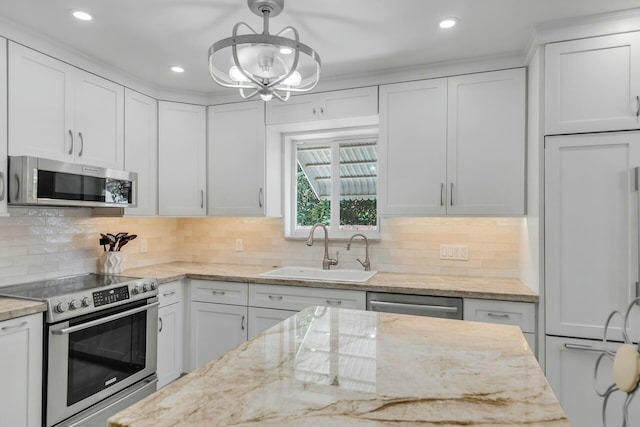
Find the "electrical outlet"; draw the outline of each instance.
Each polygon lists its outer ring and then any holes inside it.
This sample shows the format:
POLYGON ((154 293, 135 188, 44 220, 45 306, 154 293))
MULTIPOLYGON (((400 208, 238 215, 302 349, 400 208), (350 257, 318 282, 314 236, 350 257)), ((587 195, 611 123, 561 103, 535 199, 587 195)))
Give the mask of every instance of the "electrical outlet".
POLYGON ((242 252, 243 250, 243 240, 241 239, 236 239, 235 244, 235 251, 238 252, 242 252))
POLYGON ((440 259, 457 260, 469 261, 468 245, 460 245, 440 244, 440 259))
POLYGON ((143 253, 147 253, 148 251, 148 243, 146 239, 142 239, 140 242, 140 252, 143 253))

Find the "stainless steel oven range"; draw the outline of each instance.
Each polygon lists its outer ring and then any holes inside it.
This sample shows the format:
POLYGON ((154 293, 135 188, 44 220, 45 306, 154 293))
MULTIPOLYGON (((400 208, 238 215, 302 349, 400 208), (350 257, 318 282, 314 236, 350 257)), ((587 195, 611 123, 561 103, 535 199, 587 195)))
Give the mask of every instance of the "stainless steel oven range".
POLYGON ((153 279, 140 279, 118 276, 89 274, 0 288, 1 295, 46 301, 49 308, 45 314, 43 384, 43 423, 44 427, 105 426, 107 418, 155 391, 157 382, 156 365, 158 314, 157 282, 153 279))

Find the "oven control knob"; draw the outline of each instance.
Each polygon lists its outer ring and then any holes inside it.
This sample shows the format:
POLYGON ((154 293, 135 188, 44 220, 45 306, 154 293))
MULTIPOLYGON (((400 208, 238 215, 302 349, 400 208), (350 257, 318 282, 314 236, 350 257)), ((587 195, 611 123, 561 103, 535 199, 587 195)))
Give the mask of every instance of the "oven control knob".
POLYGON ((143 292, 147 292, 151 290, 150 284, 146 283, 144 283, 143 286, 143 292))
POLYGON ((132 292, 135 296, 136 295, 140 293, 140 286, 137 285, 132 288, 132 292))
POLYGON ((65 312, 69 308, 67 303, 65 302, 60 302, 55 306, 55 310, 57 313, 61 313, 65 312))
POLYGON ((155 290, 157 289, 157 285, 156 282, 151 282, 150 284, 151 290, 155 290))
POLYGON ((74 299, 75 300, 71 300, 69 304, 69 308, 70 310, 74 310, 80 307, 80 302, 74 299))
POLYGON ((81 302, 82 306, 82 307, 86 307, 90 306, 91 302, 91 301, 88 297, 84 297, 81 302))

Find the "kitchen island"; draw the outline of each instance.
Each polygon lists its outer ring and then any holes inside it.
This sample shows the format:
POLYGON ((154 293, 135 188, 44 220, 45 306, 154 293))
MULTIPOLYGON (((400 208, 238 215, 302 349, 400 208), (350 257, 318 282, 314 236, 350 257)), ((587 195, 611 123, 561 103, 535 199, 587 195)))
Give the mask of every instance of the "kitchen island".
POLYGON ((310 307, 295 315, 111 418, 109 427, 180 426, 328 426, 371 425, 492 426, 566 426, 570 425, 518 327, 323 307, 310 307))

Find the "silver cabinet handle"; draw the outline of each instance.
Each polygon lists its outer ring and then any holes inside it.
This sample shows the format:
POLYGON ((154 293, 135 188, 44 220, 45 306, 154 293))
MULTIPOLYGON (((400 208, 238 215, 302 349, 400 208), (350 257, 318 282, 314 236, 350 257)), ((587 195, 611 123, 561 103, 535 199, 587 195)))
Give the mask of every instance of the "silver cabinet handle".
POLYGON ((283 296, 278 296, 270 295, 267 297, 271 300, 279 301, 283 299, 283 296))
POLYGON ((15 197, 16 201, 20 201, 20 197, 19 199, 20 193, 20 176, 16 173, 14 174, 14 178, 16 185, 16 195, 15 197))
POLYGON ((604 350, 596 348, 592 346, 588 345, 577 344, 573 344, 565 343, 564 346, 565 348, 573 350, 587 351, 594 352, 602 353, 605 351, 604 350))
POLYGON ((154 303, 150 304, 120 313, 105 317, 74 326, 50 331, 56 335, 63 335, 86 329, 106 323, 135 314, 141 312, 146 311, 150 309, 159 305, 159 301, 154 303))
POLYGON ((5 326, 0 329, 3 331, 4 331, 21 328, 27 325, 28 322, 24 321, 16 325, 5 326))
POLYGON ((245 330, 245 315, 242 315, 241 322, 241 329, 244 330, 245 330))
POLYGON ((262 208, 263 206, 263 201, 262 203, 263 195, 263 189, 264 188, 260 187, 259 192, 258 203, 259 201, 259 207, 262 208))
POLYGON ((200 208, 203 209, 204 207, 204 190, 201 189, 200 194, 201 192, 200 196, 201 194, 201 199, 200 208))
POLYGON ((320 107, 320 112, 323 116, 324 113, 324 111, 323 107, 320 107))
POLYGON ((438 312, 457 313, 459 308, 452 306, 442 306, 424 305, 416 304, 400 303, 380 301, 371 300, 369 303, 373 309, 373 311, 377 311, 375 307, 400 308, 407 308, 428 312, 438 312))
POLYGON ((78 155, 80 158, 83 154, 84 144, 82 132, 78 132, 79 137, 80 141, 80 150, 78 155))
POLYGON ((173 290, 172 291, 164 293, 163 292, 163 296, 167 297, 175 294, 176 292, 177 291, 173 290))
POLYGON ((454 190, 454 182, 450 183, 450 205, 453 206, 454 202, 453 194, 454 190))
POLYGON ((314 116, 315 115, 316 115, 317 112, 315 106, 312 110, 314 116))
POLYGON ((510 317, 510 315, 508 314, 501 314, 491 313, 487 313, 487 316, 493 318, 506 319, 510 317))
POLYGON ((341 300, 333 300, 327 299, 326 301, 327 305, 332 306, 339 306, 343 303, 342 302, 341 300))
POLYGON ((637 118, 640 117, 640 96, 636 96, 637 107, 636 112, 636 116, 637 118))
POLYGON ((159 322, 159 332, 162 332, 163 326, 163 322, 161 317, 158 318, 159 322))
POLYGON ((5 174, 2 172, 0 172, 0 176, 1 184, 0 183, 1 190, 0 201, 4 201, 5 199, 5 174))
POLYGON ((443 183, 441 183, 440 192, 440 205, 443 206, 444 206, 444 198, 445 184, 443 183))
POLYGON ((70 150, 69 150, 68 154, 71 155, 73 154, 73 150, 74 142, 73 134, 72 130, 69 130, 68 132, 70 136, 71 144, 70 150))
POLYGON ((223 296, 227 293, 224 291, 223 291, 214 290, 212 291, 213 295, 219 296, 223 296))

